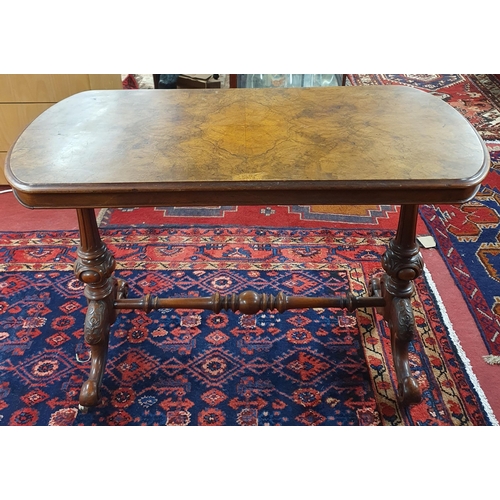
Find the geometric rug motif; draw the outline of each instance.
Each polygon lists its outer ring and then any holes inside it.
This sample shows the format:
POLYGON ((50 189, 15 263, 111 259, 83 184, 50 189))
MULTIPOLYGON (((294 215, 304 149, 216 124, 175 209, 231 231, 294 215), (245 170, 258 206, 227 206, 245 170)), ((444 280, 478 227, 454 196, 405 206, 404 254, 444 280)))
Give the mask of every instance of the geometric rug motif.
MULTIPOLYGON (((344 222, 357 225, 362 224, 377 224, 379 219, 388 217, 388 213, 396 213, 396 207, 389 205, 369 205, 351 206, 333 205, 329 206, 323 205, 291 205, 287 207, 290 214, 298 214, 302 220, 337 222, 344 222)), ((231 212, 238 212, 238 206, 220 206, 216 207, 155 207, 154 210, 163 213, 163 217, 193 217, 197 218, 212 217, 226 217, 231 212)), ((265 216, 270 216, 275 214, 275 209, 269 207, 261 208, 261 214, 265 216)), ((138 209, 118 209, 122 212, 129 212, 138 209)))
MULTIPOLYGON (((301 220, 351 223, 352 225, 367 224, 378 224, 380 218, 388 219, 388 213, 396 213, 396 207, 389 205, 362 205, 358 206, 326 205, 291 205, 287 208, 290 214, 298 214, 301 220)), ((239 212, 239 206, 220 206, 216 207, 155 207, 153 211, 162 212, 164 218, 178 217, 183 218, 191 217, 198 218, 227 218, 230 212, 234 213, 239 212)), ((264 207, 260 209, 262 215, 267 216, 272 216, 276 212, 275 208, 269 207, 264 207)), ((138 209, 117 209, 121 212, 130 212, 138 209)), ((110 214, 108 214, 108 224, 110 214)))
MULTIPOLYGON (((410 348, 410 364, 424 395, 421 404, 401 410, 396 401, 389 332, 382 319, 372 309, 346 310, 317 308, 310 310, 260 312, 256 315, 198 310, 120 311, 111 331, 108 359, 102 387, 102 404, 83 415, 77 411, 79 388, 89 373, 89 350, 82 339, 86 305, 79 282, 74 281, 71 261, 76 255, 77 232, 54 232, 0 234, 1 240, 18 242, 5 248, 0 281, 0 425, 335 425, 491 425, 495 422, 478 384, 471 379, 439 313, 438 305, 424 277, 417 279, 413 303, 416 314, 417 335, 410 348)), ((254 289, 264 293, 314 296, 340 294, 366 295, 370 276, 381 271, 380 260, 392 233, 384 230, 312 230, 305 228, 180 227, 167 225, 132 228, 102 228, 102 237, 117 259, 116 276, 129 281, 131 298, 148 293, 166 296, 207 296, 216 292, 224 295, 254 289)))
POLYGON ((159 224, 163 223, 189 225, 219 224, 224 225, 254 225, 257 220, 260 225, 274 227, 318 227, 324 224, 333 224, 337 227, 363 228, 374 227, 387 229, 396 227, 398 211, 396 206, 386 205, 362 205, 358 206, 342 205, 289 205, 267 206, 229 206, 207 207, 186 207, 122 208, 106 209, 103 216, 101 226, 159 224))
POLYGON ((348 223, 359 226, 361 224, 377 224, 381 218, 387 219, 390 213, 396 213, 396 207, 389 205, 377 205, 343 206, 339 205, 335 206, 301 205, 290 206, 290 212, 300 214, 303 220, 338 222, 348 223))
POLYGON ((474 200, 460 205, 442 205, 421 207, 420 211, 430 231, 438 243, 438 248, 461 291, 475 319, 489 352, 495 355, 500 355, 500 169, 500 147, 487 142, 493 167, 474 200))

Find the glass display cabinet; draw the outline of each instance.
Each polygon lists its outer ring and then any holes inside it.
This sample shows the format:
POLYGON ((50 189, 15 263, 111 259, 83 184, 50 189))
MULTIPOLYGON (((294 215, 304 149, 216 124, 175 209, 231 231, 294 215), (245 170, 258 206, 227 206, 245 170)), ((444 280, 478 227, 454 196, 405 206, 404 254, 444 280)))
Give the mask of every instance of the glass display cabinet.
POLYGON ((346 79, 346 75, 340 74, 230 74, 230 88, 268 88, 313 87, 336 86, 345 85, 346 79))

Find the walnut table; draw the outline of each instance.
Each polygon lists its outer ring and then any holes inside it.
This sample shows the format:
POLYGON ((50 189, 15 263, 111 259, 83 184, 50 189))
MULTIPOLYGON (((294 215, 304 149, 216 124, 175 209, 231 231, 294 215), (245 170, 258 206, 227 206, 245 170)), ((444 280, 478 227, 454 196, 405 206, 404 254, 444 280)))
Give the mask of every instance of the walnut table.
POLYGON ((399 86, 345 87, 285 89, 142 90, 88 91, 69 97, 44 112, 20 136, 7 157, 5 173, 19 202, 30 208, 76 208, 81 238, 74 273, 84 283, 88 307, 84 329, 92 357, 89 379, 81 386, 80 407, 85 410, 98 404, 107 355, 109 332, 119 309, 197 308, 217 311, 224 309, 250 314, 269 309, 284 310, 309 307, 376 307, 390 326, 399 400, 402 405, 417 403, 422 395, 409 369, 408 347, 415 329, 411 300, 414 279, 422 273, 423 263, 416 240, 417 205, 422 204, 465 202, 474 196, 489 168, 489 155, 479 135, 458 112, 438 98, 415 89, 399 86), (127 297, 127 283, 112 277, 116 261, 99 236, 94 207, 259 205, 263 204, 401 204, 399 226, 382 259, 383 279, 372 279, 370 296, 288 297, 281 293, 276 296, 247 291, 238 295, 191 298, 127 297))

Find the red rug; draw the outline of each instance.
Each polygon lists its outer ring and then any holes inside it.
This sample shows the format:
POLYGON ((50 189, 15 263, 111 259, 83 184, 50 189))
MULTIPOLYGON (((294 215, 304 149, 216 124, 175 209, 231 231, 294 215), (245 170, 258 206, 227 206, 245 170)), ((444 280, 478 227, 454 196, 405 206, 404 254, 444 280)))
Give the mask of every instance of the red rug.
MULTIPOLYGON (((103 389, 103 404, 85 415, 77 412, 78 391, 89 370, 88 350, 81 338, 85 306, 81 286, 71 271, 77 242, 77 232, 0 233, 1 252, 0 313, 0 425, 458 425, 490 425, 496 421, 441 313, 428 276, 417 280, 414 302, 418 335, 411 349, 411 366, 423 392, 423 402, 404 411, 397 407, 388 332, 381 318, 371 310, 346 311, 318 309, 248 316, 192 310, 164 310, 151 313, 123 312, 113 327, 103 389)), ((105 228, 102 236, 118 260, 117 275, 129 281, 132 297, 146 293, 190 296, 238 293, 249 288, 262 292, 313 295, 345 293, 366 294, 369 277, 380 270, 380 258, 393 232, 382 230, 357 230, 216 226, 185 227, 167 224, 160 226, 105 228)))
MULTIPOLYGON (((103 209, 101 226, 116 226, 121 225, 138 227, 145 224, 214 225, 236 225, 248 227, 252 227, 256 225, 266 227, 292 227, 315 228, 330 227, 344 229, 379 229, 394 230, 397 226, 399 214, 399 207, 392 205, 378 205, 348 206, 332 205, 326 206, 288 205, 276 206, 229 206, 207 207, 150 207, 119 209, 103 209)), ((424 222, 420 218, 417 228, 417 234, 422 235, 430 234, 424 222)))

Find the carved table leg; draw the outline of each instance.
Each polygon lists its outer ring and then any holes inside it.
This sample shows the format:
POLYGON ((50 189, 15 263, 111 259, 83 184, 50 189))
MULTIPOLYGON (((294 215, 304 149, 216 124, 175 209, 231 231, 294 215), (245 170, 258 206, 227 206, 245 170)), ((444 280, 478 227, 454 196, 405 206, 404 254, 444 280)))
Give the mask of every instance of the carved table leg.
POLYGON ((415 325, 411 299, 414 290, 412 281, 421 274, 423 269, 423 262, 416 239, 416 227, 418 211, 418 205, 402 205, 401 208, 397 233, 382 258, 382 265, 386 273, 379 284, 380 293, 385 299, 385 306, 379 309, 390 327, 392 351, 398 383, 398 402, 404 406, 421 402, 421 392, 417 382, 411 375, 408 358, 408 347, 414 335, 415 325))
POLYGON ((80 409, 85 412, 92 406, 96 406, 100 400, 100 388, 106 362, 110 327, 117 317, 113 305, 117 293, 118 283, 111 277, 115 267, 115 259, 101 240, 95 216, 94 209, 77 209, 80 234, 80 245, 77 252, 78 257, 75 263, 74 270, 76 277, 85 284, 85 295, 88 302, 88 306, 84 328, 84 337, 91 350, 91 366, 89 378, 82 386, 79 399, 80 409))

